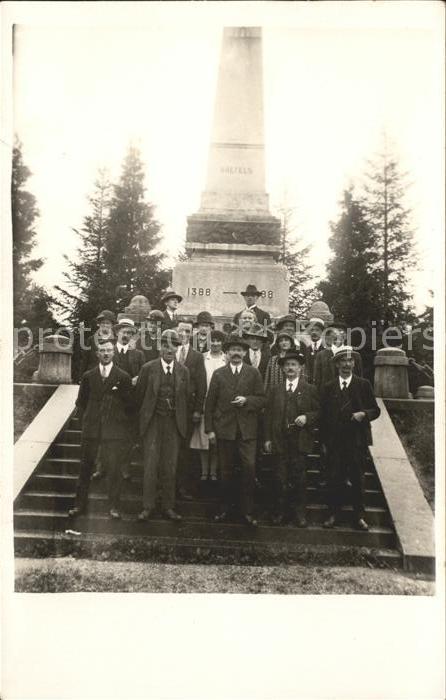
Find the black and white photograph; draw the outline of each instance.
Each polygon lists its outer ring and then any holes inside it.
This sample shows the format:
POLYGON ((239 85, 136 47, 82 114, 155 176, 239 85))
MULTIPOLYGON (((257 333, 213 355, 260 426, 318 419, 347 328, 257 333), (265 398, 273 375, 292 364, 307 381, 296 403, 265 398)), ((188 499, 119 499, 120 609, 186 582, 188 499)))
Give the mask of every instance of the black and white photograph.
MULTIPOLYGON (((152 3, 52 3, 4 3, 3 51, 10 54, 2 144, 4 220, 3 308, 14 341, 2 343, 10 422, 5 424, 4 503, 12 588, 19 600, 66 607, 90 594, 114 594, 97 600, 150 600, 130 594, 175 594, 175 606, 200 593, 200 601, 256 602, 323 606, 343 600, 355 605, 378 599, 396 613, 402 599, 433 610, 444 588, 444 6, 438 2, 152 3)), ((413 685, 413 695, 393 677, 380 697, 441 697, 443 677, 435 645, 430 687, 413 685)), ((291 678, 264 685, 263 698, 335 697, 327 689, 320 696, 291 678)), ((258 697, 262 683, 228 689, 229 678, 199 697, 258 697)), ((28 695, 26 679, 6 685, 4 697, 57 697, 51 693, 28 695)), ((120 678, 115 690, 88 690, 58 697, 125 697, 120 678)), ((166 687, 126 697, 194 697, 166 687)), ((439 635, 433 629, 418 652, 421 666, 439 635)), ((378 697, 363 690, 339 690, 336 697, 378 697)))

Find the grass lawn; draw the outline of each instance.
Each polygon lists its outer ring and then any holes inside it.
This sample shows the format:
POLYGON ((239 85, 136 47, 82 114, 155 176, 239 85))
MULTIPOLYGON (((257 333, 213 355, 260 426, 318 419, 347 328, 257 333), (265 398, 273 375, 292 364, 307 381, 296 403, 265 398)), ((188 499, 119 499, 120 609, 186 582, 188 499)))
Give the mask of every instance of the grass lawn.
POLYGON ((62 557, 50 559, 37 559, 17 558, 15 562, 16 570, 15 591, 20 592, 145 592, 176 593, 265 593, 288 594, 368 594, 434 595, 434 583, 413 575, 400 572, 362 567, 329 567, 305 565, 262 566, 170 564, 135 562, 106 562, 62 557))
POLYGON ((434 411, 416 409, 409 411, 399 411, 392 409, 389 413, 419 481, 426 499, 434 512, 435 505, 435 453, 434 430, 434 411))
POLYGON ((20 385, 14 384, 13 404, 14 410, 14 441, 15 443, 52 395, 57 387, 38 385, 20 385))

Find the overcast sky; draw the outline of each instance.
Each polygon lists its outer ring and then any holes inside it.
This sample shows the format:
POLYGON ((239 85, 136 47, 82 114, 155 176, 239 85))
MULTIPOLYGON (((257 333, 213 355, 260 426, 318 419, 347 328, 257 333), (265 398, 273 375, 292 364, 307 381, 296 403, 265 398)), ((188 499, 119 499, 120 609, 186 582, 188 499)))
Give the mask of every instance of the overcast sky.
MULTIPOLYGON (((47 259, 36 279, 49 287, 62 281, 63 252, 73 255, 77 242, 71 227, 79 227, 88 211, 87 199, 99 168, 105 166, 116 181, 129 142, 139 144, 146 166, 148 198, 155 204, 163 230, 165 251, 172 256, 184 240, 187 216, 197 211, 204 186, 222 27, 234 23, 234 16, 210 15, 208 4, 191 4, 189 14, 155 12, 150 3, 141 5, 118 24, 103 11, 102 21, 71 23, 60 14, 57 24, 18 24, 14 49, 14 129, 22 141, 25 161, 34 174, 27 185, 37 198, 41 216, 38 223, 38 253, 47 259)), ((323 3, 304 3, 315 8, 301 13, 292 11, 285 23, 281 11, 265 16, 254 2, 251 11, 245 12, 242 24, 263 25, 266 179, 273 212, 285 202, 295 210, 296 232, 305 243, 313 243, 311 260, 318 275, 323 275, 328 256, 329 221, 336 218, 343 188, 361 177, 367 160, 377 151, 384 128, 395 145, 403 169, 408 171, 412 185, 407 192, 407 203, 412 209, 421 268, 412 278, 418 310, 428 301, 438 248, 443 238, 442 136, 443 122, 442 44, 434 22, 413 22, 404 4, 399 18, 383 7, 375 14, 351 23, 348 9, 344 21, 323 3)))

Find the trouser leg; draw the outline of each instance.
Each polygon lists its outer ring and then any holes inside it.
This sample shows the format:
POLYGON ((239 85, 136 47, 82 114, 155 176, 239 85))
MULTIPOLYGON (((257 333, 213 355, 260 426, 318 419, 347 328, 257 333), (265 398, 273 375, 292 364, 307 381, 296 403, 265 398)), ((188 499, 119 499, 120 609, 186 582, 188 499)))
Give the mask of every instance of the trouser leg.
POLYGON ((292 500, 291 506, 296 509, 296 513, 299 518, 304 518, 306 513, 306 455, 299 453, 296 449, 292 449, 289 454, 289 471, 291 487, 290 492, 292 500))
POLYGON ((327 450, 327 458, 326 462, 327 468, 327 503, 329 510, 329 514, 338 517, 342 506, 345 483, 344 470, 341 464, 342 456, 338 447, 330 446, 327 450))
POLYGON ((161 437, 160 438, 159 422, 160 416, 156 414, 153 417, 143 438, 143 465, 144 469, 143 480, 143 508, 150 511, 154 509, 156 500, 156 494, 158 470, 160 457, 161 437))
POLYGON ((99 446, 99 440, 81 440, 81 455, 80 470, 77 485, 75 504, 80 510, 85 510, 88 500, 88 495, 90 480, 96 459, 99 446))
POLYGON ((256 439, 244 440, 240 437, 237 442, 241 465, 241 497, 240 501, 241 507, 241 511, 243 515, 251 515, 254 508, 254 491, 255 483, 256 453, 257 443, 256 439))
POLYGON ((102 458, 106 467, 108 486, 108 492, 109 508, 119 510, 120 506, 120 498, 122 486, 122 461, 126 454, 126 449, 127 445, 125 441, 117 440, 107 440, 102 442, 102 458))
POLYGON ((235 446, 235 441, 219 439, 217 445, 221 476, 220 489, 220 502, 221 510, 225 512, 229 511, 233 503, 234 497, 234 478, 235 446))
POLYGON ((159 423, 161 439, 160 466, 161 504, 164 511, 175 508, 175 496, 176 476, 178 457, 181 439, 177 426, 175 416, 159 416, 159 423))
POLYGON ((272 508, 274 515, 283 515, 285 508, 285 499, 287 479, 287 455, 283 453, 275 456, 275 460, 272 483, 272 508))
POLYGON ((202 477, 207 477, 209 473, 209 450, 199 450, 200 454, 201 472, 202 477))
POLYGON ((350 476, 350 480, 352 485, 351 489, 353 512, 354 519, 357 520, 365 517, 365 505, 364 482, 365 454, 361 448, 354 448, 352 452, 350 460, 350 468, 349 472, 350 476))

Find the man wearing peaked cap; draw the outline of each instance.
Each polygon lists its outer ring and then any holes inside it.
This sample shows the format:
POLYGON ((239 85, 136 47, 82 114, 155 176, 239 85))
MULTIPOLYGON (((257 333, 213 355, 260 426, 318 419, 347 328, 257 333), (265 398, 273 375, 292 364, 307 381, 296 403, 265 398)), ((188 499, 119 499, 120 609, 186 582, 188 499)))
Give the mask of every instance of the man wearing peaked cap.
POLYGON ((380 416, 380 412, 371 385, 367 380, 353 374, 354 361, 353 350, 350 346, 344 346, 335 353, 332 359, 338 370, 339 376, 323 386, 321 393, 321 419, 320 430, 321 440, 326 446, 327 457, 328 495, 329 516, 323 526, 332 528, 339 520, 342 506, 347 499, 352 501, 354 522, 359 530, 368 530, 368 525, 365 519, 364 492, 364 475, 368 446, 372 444, 371 422, 380 416))
POLYGON ((161 508, 166 517, 177 522, 182 518, 175 510, 176 469, 181 442, 186 438, 188 427, 188 414, 190 399, 189 371, 175 360, 176 351, 181 342, 178 333, 172 329, 167 329, 161 334, 160 345, 160 357, 144 364, 140 373, 136 387, 136 402, 139 412, 139 428, 143 449, 143 509, 139 516, 139 520, 146 520, 152 515, 156 505, 157 485, 161 486, 161 508))
POLYGON ((228 357, 228 365, 215 370, 212 376, 205 404, 205 428, 210 444, 217 444, 221 475, 221 511, 215 518, 218 522, 226 519, 235 500, 240 501, 241 513, 246 523, 253 526, 258 525, 253 515, 254 503, 255 467, 257 441, 258 415, 265 405, 265 396, 261 376, 258 370, 242 361, 249 347, 244 339, 237 333, 232 333, 222 346, 228 357), (235 490, 235 467, 239 460, 241 468, 241 492, 239 500, 235 490))
MULTIPOLYGON (((257 319, 257 322, 263 326, 271 324, 270 314, 258 307, 257 303, 259 298, 262 294, 257 288, 255 284, 248 284, 245 290, 239 293, 245 298, 246 309, 254 311, 257 319)), ((235 314, 233 321, 234 324, 239 325, 240 316, 243 310, 235 314)))
POLYGON ((155 309, 150 311, 146 317, 145 322, 141 327, 139 337, 136 344, 136 348, 141 350, 144 354, 145 362, 158 358, 159 354, 160 338, 164 322, 164 314, 159 310, 155 309))
POLYGON ((79 376, 80 380, 83 374, 88 370, 97 366, 98 362, 98 341, 105 339, 114 339, 113 326, 116 321, 116 316, 111 310, 103 310, 97 315, 96 320, 98 326, 97 330, 86 339, 85 347, 81 349, 81 354, 79 376))
POLYGON ((313 429, 319 417, 319 402, 316 388, 306 382, 302 370, 305 363, 305 355, 297 350, 290 349, 278 361, 285 375, 285 382, 271 387, 268 397, 265 413, 265 451, 276 456, 277 463, 274 472, 274 503, 275 511, 273 522, 279 525, 287 514, 296 519, 298 527, 306 527, 306 455, 313 450, 313 429))
POLYGON ((182 296, 178 294, 172 289, 167 289, 163 296, 161 300, 165 305, 165 310, 163 314, 164 320, 164 328, 172 328, 176 325, 177 319, 177 310, 179 305, 183 300, 182 296))

